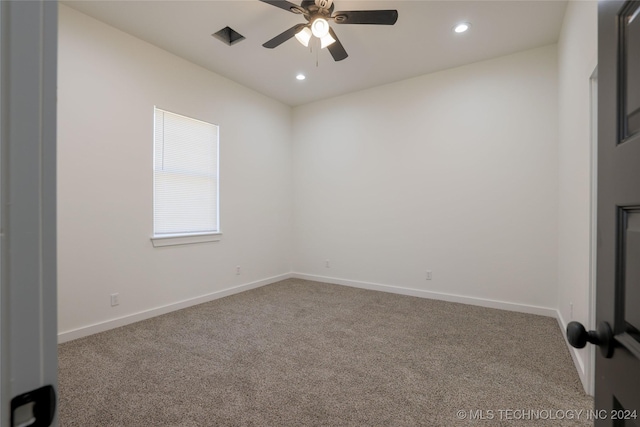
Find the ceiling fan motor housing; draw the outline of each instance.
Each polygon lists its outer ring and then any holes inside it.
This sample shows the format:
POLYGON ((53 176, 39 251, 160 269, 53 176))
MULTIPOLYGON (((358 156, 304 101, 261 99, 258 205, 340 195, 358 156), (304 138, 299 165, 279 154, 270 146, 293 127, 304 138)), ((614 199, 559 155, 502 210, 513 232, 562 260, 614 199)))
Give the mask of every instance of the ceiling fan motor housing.
POLYGON ((322 9, 328 10, 331 6, 333 2, 333 0, 315 0, 315 5, 322 9))
POLYGON ((319 14, 327 16, 330 16, 334 9, 333 0, 302 0, 300 7, 304 9, 309 13, 304 16, 310 17, 319 14), (325 6, 320 5, 324 4, 325 6))

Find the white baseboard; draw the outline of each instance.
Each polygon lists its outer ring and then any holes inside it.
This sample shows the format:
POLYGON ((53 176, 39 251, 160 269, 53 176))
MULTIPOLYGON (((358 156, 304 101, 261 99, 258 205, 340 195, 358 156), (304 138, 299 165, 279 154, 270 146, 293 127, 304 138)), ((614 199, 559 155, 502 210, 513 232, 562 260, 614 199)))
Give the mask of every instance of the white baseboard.
POLYGON ((58 335, 58 343, 62 343, 81 338, 87 336, 144 320, 174 311, 182 309, 253 289, 293 277, 290 273, 284 274, 241 285, 218 291, 208 294, 140 312, 109 320, 72 330, 61 332, 58 335))
POLYGON ((567 324, 564 320, 560 312, 556 309, 556 317, 566 344, 575 366, 584 389, 587 394, 593 396, 593 381, 590 377, 590 370, 587 366, 592 362, 585 359, 579 351, 568 343, 566 336, 566 330, 567 324))
POLYGON ((347 286, 398 294, 425 298, 492 308, 551 317, 557 317, 557 310, 551 308, 529 305, 472 297, 409 288, 358 281, 306 274, 293 272, 291 277, 301 279, 347 286))

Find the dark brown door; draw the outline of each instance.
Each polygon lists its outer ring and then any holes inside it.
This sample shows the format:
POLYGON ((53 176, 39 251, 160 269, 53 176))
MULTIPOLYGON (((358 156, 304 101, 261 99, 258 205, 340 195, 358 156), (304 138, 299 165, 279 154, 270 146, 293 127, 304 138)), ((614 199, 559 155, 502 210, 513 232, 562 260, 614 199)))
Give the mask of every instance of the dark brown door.
POLYGON ((595 425, 623 425, 640 426, 640 35, 640 1, 601 1, 599 5, 598 80, 598 173, 597 286, 596 316, 602 347, 596 354, 595 408, 599 410, 595 425), (606 322, 612 329, 611 350, 606 354, 606 322))
POLYGON ((640 1, 599 1, 598 53, 598 187, 596 331, 586 332, 581 324, 572 321, 567 327, 567 336, 570 343, 579 348, 584 347, 587 341, 599 345, 600 351, 596 352, 595 409, 592 417, 596 426, 640 426, 640 1))

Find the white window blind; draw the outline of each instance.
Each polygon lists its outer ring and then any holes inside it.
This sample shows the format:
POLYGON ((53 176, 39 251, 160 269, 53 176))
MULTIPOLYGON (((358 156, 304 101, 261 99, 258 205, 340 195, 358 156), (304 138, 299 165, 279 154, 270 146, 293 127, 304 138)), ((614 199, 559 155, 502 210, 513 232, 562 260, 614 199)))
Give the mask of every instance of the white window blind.
POLYGON ((218 126, 155 108, 154 163, 154 236, 159 237, 164 236, 215 233, 219 232, 218 169, 218 126))

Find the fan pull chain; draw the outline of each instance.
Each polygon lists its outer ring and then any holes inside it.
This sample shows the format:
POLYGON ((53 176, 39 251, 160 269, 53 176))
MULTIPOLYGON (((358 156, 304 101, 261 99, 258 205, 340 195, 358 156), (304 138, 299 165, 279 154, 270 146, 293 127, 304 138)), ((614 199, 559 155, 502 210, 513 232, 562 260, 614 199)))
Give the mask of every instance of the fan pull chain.
POLYGON ((315 52, 316 54, 316 68, 320 67, 319 66, 319 51, 321 50, 319 47, 320 42, 319 39, 315 38, 313 42, 316 46, 315 52))
POLYGON ((320 41, 314 38, 310 41, 309 45, 309 49, 311 54, 313 54, 315 50, 316 58, 316 66, 318 69, 319 65, 319 57, 320 45, 320 41))

